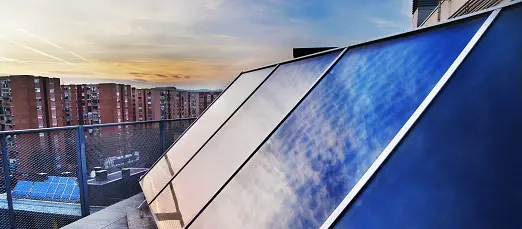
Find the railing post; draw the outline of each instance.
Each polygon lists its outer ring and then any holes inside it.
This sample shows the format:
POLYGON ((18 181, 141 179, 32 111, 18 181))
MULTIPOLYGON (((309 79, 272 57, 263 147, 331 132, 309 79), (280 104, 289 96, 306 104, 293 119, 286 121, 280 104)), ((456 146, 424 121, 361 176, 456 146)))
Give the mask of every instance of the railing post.
POLYGON ((6 135, 2 133, 1 137, 2 151, 2 161, 4 177, 4 181, 6 188, 8 207, 8 214, 10 226, 10 228, 16 228, 14 217, 13 199, 12 198, 11 188, 10 169, 8 157, 9 157, 7 148, 7 144, 6 135))
POLYGON ((77 158, 78 170, 77 172, 78 176, 78 180, 80 192, 80 199, 81 211, 82 217, 89 215, 88 190, 87 179, 88 176, 87 173, 86 159, 85 146, 85 134, 84 127, 80 125, 76 130, 76 136, 77 158))
POLYGON ((160 132, 160 136, 161 152, 163 154, 165 152, 166 148, 165 128, 165 120, 162 119, 159 124, 160 132))

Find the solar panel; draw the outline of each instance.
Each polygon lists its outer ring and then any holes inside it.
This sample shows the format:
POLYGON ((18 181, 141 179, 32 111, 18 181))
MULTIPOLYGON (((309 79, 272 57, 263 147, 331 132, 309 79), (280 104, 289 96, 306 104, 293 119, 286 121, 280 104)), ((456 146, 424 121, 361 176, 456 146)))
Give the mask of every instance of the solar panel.
POLYGON ((66 187, 66 184, 58 184, 58 186, 52 198, 52 199, 56 200, 60 200, 60 198, 64 191, 66 187))
MULTIPOLYGON (((349 192, 379 154, 393 138, 455 60, 485 20, 485 17, 478 17, 426 32, 373 43, 348 50, 345 55, 302 102, 288 118, 258 150, 223 190, 208 206, 189 228, 207 228, 217 225, 224 228, 251 228, 260 225, 268 225, 272 228, 319 228, 329 215, 349 192), (280 219, 283 214, 289 218, 280 219)), ((175 186, 176 194, 182 215, 190 215, 184 210, 194 202, 193 194, 175 186), (190 194, 190 203, 185 203, 188 198, 190 194)), ((207 173, 205 180, 215 180, 215 172, 207 173)), ((186 169, 174 179, 173 183, 179 183, 186 169)))
POLYGON ((45 194, 44 198, 51 199, 52 199, 54 194, 56 191, 58 187, 58 183, 51 183, 46 193, 45 194))
POLYGON ((522 131, 522 77, 522 66, 519 62, 522 58, 522 30, 518 29, 522 20, 522 4, 515 8, 504 8, 498 16, 429 107, 422 115, 395 150, 387 159, 362 191, 347 208, 335 227, 336 228, 520 228, 520 206, 522 206, 522 196, 520 138, 522 131))
POLYGON ((73 191, 71 196, 70 200, 74 201, 78 201, 80 196, 80 192, 79 187, 78 185, 74 185, 73 191))
POLYGON ((49 176, 47 180, 45 182, 53 183, 57 183, 60 177, 54 176, 49 176))
POLYGON ((58 183, 61 184, 66 184, 68 179, 67 177, 60 177, 58 183))
POLYGON ((63 193, 59 199, 60 200, 69 200, 71 195, 72 195, 73 189, 75 185, 73 185, 67 184, 63 193))
POLYGON ((222 95, 205 112, 183 136, 181 136, 177 142, 159 162, 150 170, 148 175, 142 180, 143 193, 150 199, 157 194, 158 190, 170 180, 172 174, 167 174, 163 171, 169 171, 168 168, 172 168, 175 172, 182 167, 197 150, 207 140, 234 111, 251 93, 256 87, 260 85, 267 76, 275 67, 270 67, 261 70, 245 73, 238 77, 222 95), (166 159, 167 155, 170 159, 168 163, 166 159))
POLYGON ((29 193, 30 190, 33 185, 33 182, 31 181, 18 181, 18 182, 12 192, 12 195, 15 197, 26 197, 29 193))
POLYGON ((75 184, 76 182, 76 178, 68 178, 67 180, 67 184, 75 184))
POLYGON ((40 197, 40 193, 43 188, 44 188, 44 184, 47 184, 43 182, 35 182, 33 186, 30 191, 29 196, 31 198, 38 198, 40 197))

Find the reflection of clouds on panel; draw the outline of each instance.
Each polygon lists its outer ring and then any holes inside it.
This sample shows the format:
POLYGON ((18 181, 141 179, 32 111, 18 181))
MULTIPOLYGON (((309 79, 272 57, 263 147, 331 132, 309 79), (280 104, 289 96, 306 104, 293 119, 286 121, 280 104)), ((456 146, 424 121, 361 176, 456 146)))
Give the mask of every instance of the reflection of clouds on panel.
POLYGON ((180 204, 180 210, 183 214, 184 219, 188 220, 200 210, 202 206, 208 201, 235 171, 262 142, 293 108, 319 78, 341 52, 337 50, 326 54, 289 63, 280 66, 239 109, 205 145, 191 161, 176 177, 173 181, 180 204))
POLYGON ((483 20, 479 18, 464 24, 468 26, 447 26, 444 31, 432 30, 424 34, 386 41, 350 50, 314 90, 259 150, 245 166, 193 224, 194 228, 206 228, 216 225, 229 228, 318 228, 341 201, 402 126, 426 96, 470 39, 483 20), (427 53, 413 59, 409 57, 419 53, 427 53), (445 47, 435 51, 433 47, 445 47))

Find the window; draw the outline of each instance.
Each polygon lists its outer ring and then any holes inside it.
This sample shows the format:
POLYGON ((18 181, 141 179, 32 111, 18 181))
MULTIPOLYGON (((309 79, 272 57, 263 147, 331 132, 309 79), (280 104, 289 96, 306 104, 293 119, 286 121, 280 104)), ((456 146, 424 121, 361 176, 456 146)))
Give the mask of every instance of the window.
POLYGON ((49 91, 50 93, 54 93, 54 89, 50 89, 49 91))
POLYGON ((40 88, 35 88, 35 92, 40 92, 40 88))
POLYGON ((36 106, 37 111, 38 110, 42 110, 42 106, 36 106))
POLYGON ((34 79, 34 83, 39 83, 39 79, 34 79))

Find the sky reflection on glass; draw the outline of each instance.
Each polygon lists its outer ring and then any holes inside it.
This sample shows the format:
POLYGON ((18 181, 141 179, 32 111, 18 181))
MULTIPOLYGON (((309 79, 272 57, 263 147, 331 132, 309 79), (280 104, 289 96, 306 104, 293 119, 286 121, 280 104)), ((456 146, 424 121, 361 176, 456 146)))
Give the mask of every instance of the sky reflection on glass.
POLYGON ((164 156, 159 161, 144 178, 141 183, 144 194, 149 202, 160 191, 171 178, 189 159, 219 127, 263 81, 275 67, 271 67, 259 70, 242 74, 208 109, 175 144, 166 154, 168 162, 164 156))
POLYGON ((457 70, 442 92, 417 122, 379 171, 339 221, 335 228, 471 228, 475 229, 498 228, 521 228, 520 207, 522 203, 522 154, 520 153, 522 133, 522 68, 520 61, 522 56, 522 30, 514 30, 522 20, 522 5, 511 9, 504 8, 491 26, 457 70), (509 37, 505 32, 510 31, 509 37))
POLYGON ((483 22, 485 18, 479 18, 414 35, 377 43, 350 50, 314 90, 292 114, 193 224, 190 228, 210 228, 215 225, 225 228, 318 228, 341 201, 415 110, 462 50, 483 22))
POLYGON ((326 69, 340 53, 340 50, 323 55, 305 59, 279 66, 275 71, 226 123, 219 131, 199 152, 194 158, 176 177, 172 182, 179 202, 180 210, 185 221, 189 221, 218 190, 233 173, 283 119, 319 78, 326 69))

